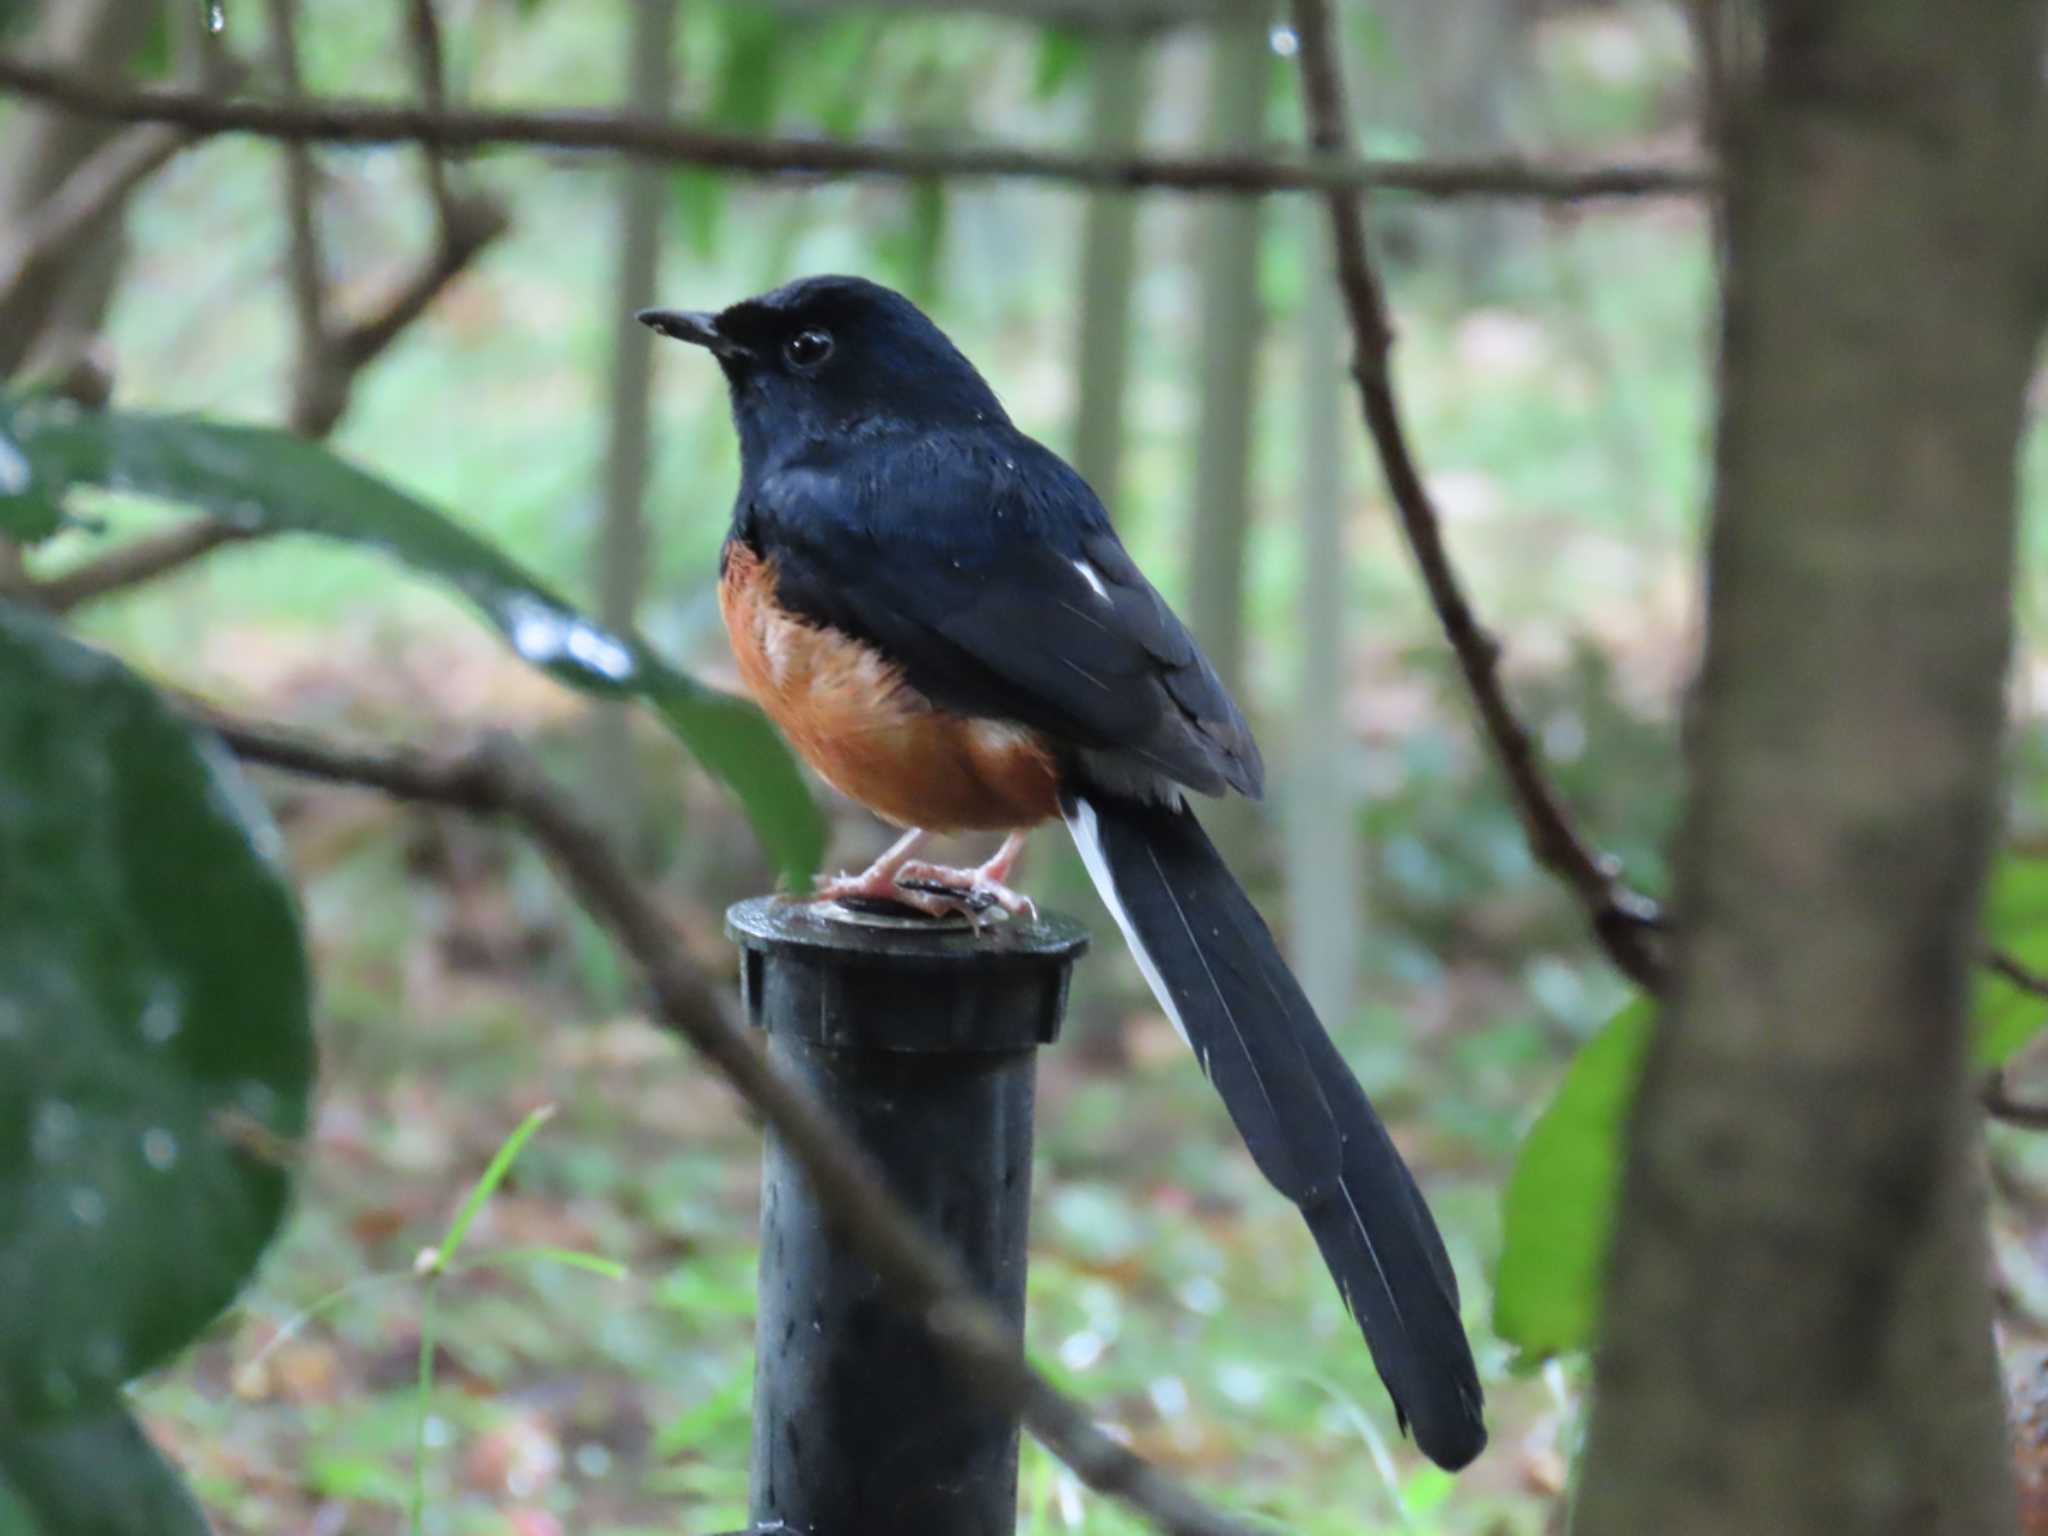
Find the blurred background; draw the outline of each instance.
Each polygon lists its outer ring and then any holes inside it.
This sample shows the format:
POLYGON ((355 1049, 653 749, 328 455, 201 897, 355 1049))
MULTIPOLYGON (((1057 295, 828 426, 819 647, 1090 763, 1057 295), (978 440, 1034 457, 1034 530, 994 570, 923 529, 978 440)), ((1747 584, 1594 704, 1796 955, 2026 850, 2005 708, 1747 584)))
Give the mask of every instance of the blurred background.
MULTIPOLYGON (((1065 1043, 1044 1058, 1030 1330, 1038 1356, 1149 1454, 1295 1531, 1540 1532, 1555 1512, 1578 1416, 1578 1367, 1517 1370, 1488 1327, 1503 1186, 1520 1138, 1580 1043, 1627 999, 1568 898, 1534 867, 1392 523, 1345 373, 1320 209, 1308 198, 1089 192, 1051 182, 749 176, 534 149, 440 162, 409 148, 313 148, 221 137, 167 159, 98 228, 23 368, 108 377, 117 404, 294 427, 450 514, 701 679, 735 687, 711 592, 737 464, 717 370, 629 323, 642 303, 716 307, 807 272, 856 271, 910 292, 978 362, 1023 427, 1072 457, 1103 494, 1133 552, 1235 682, 1274 768, 1266 805, 1220 818, 1221 834, 1421 1178, 1445 1226, 1491 1393, 1494 1451, 1455 1484, 1409 1449, 1299 1222, 1262 1184, 1053 832, 1027 854, 1022 885, 1096 927, 1065 1043), (405 290, 418 268, 436 280, 367 358, 331 339, 405 290)), ((484 826, 293 785, 277 798, 318 961, 322 1077, 315 1138, 294 1220, 241 1305, 139 1402, 226 1532, 384 1532, 405 1524, 420 1321, 409 1265, 526 1111, 560 1106, 481 1220, 493 1242, 589 1250, 627 1265, 626 1281, 541 1264, 451 1278, 440 1305, 427 1527, 440 1533, 720 1531, 744 1517, 758 1137, 731 1095, 641 1017, 636 987, 530 851, 484 826)), ((1398 381, 1446 530, 1546 758, 1595 839, 1655 892, 1677 803, 1676 716, 1696 634, 1696 536, 1707 471, 1714 269, 1708 207, 1686 196, 1429 200, 1387 193, 1374 206, 1399 332, 1398 381)), ((451 100, 672 113, 735 133, 1203 153, 1300 142, 1292 35, 1261 7, 1173 0, 1054 0, 984 7, 662 0, 442 0, 438 41, 451 100)), ((428 747, 498 728, 529 738, 626 836, 704 965, 730 975, 721 911, 776 880, 746 821, 658 725, 574 695, 520 662, 457 600, 374 554, 285 538, 223 545, 78 610, 76 628, 161 681, 251 714, 428 747)), ((1340 8, 1364 147, 1371 155, 1670 165, 1700 160, 1700 92, 1685 7, 1651 0, 1356 0, 1340 8)), ((222 0, 219 38, 275 92, 412 100, 422 49, 407 6, 336 0, 222 0)), ((98 74, 166 83, 209 70, 204 9, 139 0, 20 0, 0 10, 8 40, 98 74)), ((28 102, 0 97, 0 218, 17 217, 105 137, 64 149, 28 102)), ((1025 1532, 1137 1530, 1026 1442, 1025 1532)), ((36 574, 55 577, 169 525, 160 505, 97 495, 97 519, 36 551, 36 574)), ((829 868, 864 863, 883 829, 830 798, 829 868)))

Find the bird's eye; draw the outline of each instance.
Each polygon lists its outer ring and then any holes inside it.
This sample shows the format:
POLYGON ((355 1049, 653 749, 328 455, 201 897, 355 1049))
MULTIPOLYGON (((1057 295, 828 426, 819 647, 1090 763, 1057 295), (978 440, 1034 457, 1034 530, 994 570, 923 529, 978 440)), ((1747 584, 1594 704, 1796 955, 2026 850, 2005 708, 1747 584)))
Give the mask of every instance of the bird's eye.
POLYGON ((832 352, 834 344, 832 336, 823 330, 811 329, 799 333, 785 344, 785 354, 792 365, 806 369, 815 367, 824 361, 832 352))

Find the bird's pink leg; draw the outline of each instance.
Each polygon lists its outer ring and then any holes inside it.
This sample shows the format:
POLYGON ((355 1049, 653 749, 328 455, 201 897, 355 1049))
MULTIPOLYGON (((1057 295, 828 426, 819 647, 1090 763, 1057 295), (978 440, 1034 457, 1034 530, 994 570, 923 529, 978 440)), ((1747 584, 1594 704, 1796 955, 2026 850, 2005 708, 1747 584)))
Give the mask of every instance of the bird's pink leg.
POLYGON ((814 888, 814 899, 865 898, 905 902, 907 896, 897 888, 897 876, 916 850, 930 835, 922 829, 912 828, 904 834, 859 874, 819 877, 814 888))

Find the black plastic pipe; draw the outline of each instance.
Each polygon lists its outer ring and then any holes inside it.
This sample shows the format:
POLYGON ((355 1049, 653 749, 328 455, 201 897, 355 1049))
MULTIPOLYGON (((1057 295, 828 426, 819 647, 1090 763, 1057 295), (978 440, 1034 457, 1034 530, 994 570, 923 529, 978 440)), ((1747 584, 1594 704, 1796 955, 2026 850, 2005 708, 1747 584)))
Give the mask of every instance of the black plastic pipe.
MULTIPOLYGON (((992 923, 985 931, 909 918, 871 917, 764 897, 731 908, 726 924, 743 951, 742 994, 750 1021, 765 1030, 770 1056, 818 1095, 870 1154, 900 1200, 958 1255, 973 1281, 1022 1335, 1036 1050, 1058 1035, 1072 964, 1088 943, 1085 930, 1067 918, 992 923)), ((754 1531, 806 1536, 1013 1536, 1016 1516, 1018 1422, 981 1402, 942 1359, 923 1328, 849 1246, 772 1129, 765 1146, 750 1511, 754 1531)))

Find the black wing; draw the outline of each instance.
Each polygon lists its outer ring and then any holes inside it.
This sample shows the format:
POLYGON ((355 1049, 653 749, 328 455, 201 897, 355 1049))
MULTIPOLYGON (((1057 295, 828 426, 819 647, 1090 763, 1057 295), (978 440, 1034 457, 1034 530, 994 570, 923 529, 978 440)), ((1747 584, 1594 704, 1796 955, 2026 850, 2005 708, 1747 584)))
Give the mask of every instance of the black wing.
POLYGON ((826 457, 780 466, 743 488, 737 528, 777 562, 779 600, 798 614, 866 640, 901 665, 910 684, 946 708, 1016 721, 1043 730, 1071 748, 1082 772, 1126 791, 1168 780, 1203 793, 1261 793, 1262 762, 1244 719, 1190 634, 1130 559, 1086 482, 1049 450, 1007 428, 972 433, 880 438, 826 457))

